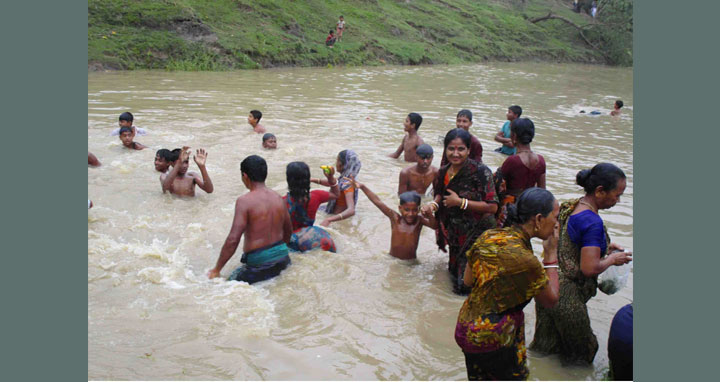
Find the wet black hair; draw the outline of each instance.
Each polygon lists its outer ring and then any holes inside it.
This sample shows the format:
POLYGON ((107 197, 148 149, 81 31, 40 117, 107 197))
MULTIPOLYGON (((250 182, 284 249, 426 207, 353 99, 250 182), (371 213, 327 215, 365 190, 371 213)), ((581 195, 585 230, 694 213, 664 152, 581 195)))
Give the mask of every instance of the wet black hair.
POLYGON ((553 210, 555 198, 552 193, 544 189, 537 187, 533 187, 527 189, 520 194, 515 203, 506 205, 507 213, 505 222, 505 226, 516 225, 520 225, 527 222, 538 214, 547 217, 553 210))
POLYGON ((623 101, 621 100, 616 100, 615 103, 618 107, 618 108, 622 108, 624 105, 623 101))
POLYGON ((180 148, 176 148, 176 149, 171 150, 167 157, 167 160, 171 162, 174 162, 178 160, 181 152, 181 150, 180 148))
POLYGON ((133 116, 130 112, 123 112, 119 117, 119 121, 124 121, 133 122, 134 117, 133 116))
POLYGON ((422 143, 424 144, 419 145, 416 150, 416 154, 420 157, 428 157, 433 155, 433 148, 428 144, 422 143))
POLYGON ((446 135, 444 139, 444 148, 446 149, 450 142, 456 138, 460 138, 469 150, 471 142, 471 136, 469 132, 461 128, 456 128, 449 131, 446 135))
POLYGON ((604 191, 609 192, 616 188, 619 180, 626 179, 626 176, 622 170, 614 164, 608 163, 600 163, 595 165, 592 169, 585 169, 578 172, 576 176, 576 183, 585 189, 586 194, 590 194, 594 193, 598 186, 602 186, 604 191))
POLYGON ((264 182, 267 176, 267 164, 265 160, 261 157, 257 155, 252 155, 245 158, 241 163, 241 172, 247 175, 251 181, 256 182, 264 182))
POLYGON ((511 122, 510 128, 512 133, 516 135, 519 143, 524 144, 530 144, 534 138, 535 130, 534 123, 530 119, 526 118, 518 118, 511 122))
POLYGON ((412 202, 416 203, 419 206, 421 202, 421 197, 417 192, 413 191, 406 191, 399 195, 399 204, 402 205, 412 202))
POLYGON ((261 112, 258 110, 252 110, 251 109, 250 114, 253 115, 253 119, 254 118, 259 122, 262 117, 262 112, 261 112))
POLYGON ((172 154, 170 150, 166 149, 162 148, 164 149, 161 149, 156 152, 156 156, 157 156, 161 159, 165 160, 166 161, 170 161, 170 159, 169 159, 172 154))
POLYGON ((522 109, 521 107, 517 105, 513 105, 508 108, 508 110, 512 111, 516 116, 518 119, 522 114, 522 109))
POLYGON ((464 116, 468 118, 468 120, 472 122, 472 120, 473 116, 471 111, 467 109, 463 109, 459 111, 456 117, 456 119, 462 116, 464 116))
POLYGON ((123 127, 121 127, 119 131, 119 135, 122 135, 122 133, 127 132, 133 133, 132 132, 132 128, 125 126, 123 127))
POLYGON ((265 133, 262 138, 262 142, 264 142, 271 138, 276 138, 274 134, 270 133, 265 133))
POLYGON ((420 114, 412 112, 414 113, 408 113, 408 118, 410 119, 410 123, 415 126, 414 127, 416 131, 417 131, 422 123, 423 118, 420 114))
POLYGON ((299 161, 288 163, 286 170, 286 178, 288 185, 290 195, 297 201, 305 200, 309 200, 310 194, 310 177, 311 175, 309 167, 306 163, 299 161))

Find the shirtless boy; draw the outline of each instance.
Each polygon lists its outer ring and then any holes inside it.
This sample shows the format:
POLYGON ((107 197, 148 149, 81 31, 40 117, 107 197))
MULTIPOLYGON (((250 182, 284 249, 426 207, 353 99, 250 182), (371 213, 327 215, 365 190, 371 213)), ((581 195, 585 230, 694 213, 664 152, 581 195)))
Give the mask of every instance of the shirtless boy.
POLYGON ((621 114, 621 110, 620 110, 624 105, 623 101, 619 100, 616 100, 614 104, 614 110, 613 110, 609 113, 613 116, 616 116, 621 114))
POLYGON ((424 143, 417 133, 418 130, 422 122, 422 117, 417 113, 410 113, 406 118, 404 122, 404 130, 406 134, 396 152, 387 155, 391 158, 398 158, 403 151, 405 152, 404 159, 407 162, 416 162, 417 158, 416 151, 417 147, 424 143))
POLYGON ((221 270, 236 251, 243 233, 245 237, 241 262, 245 264, 234 271, 228 280, 244 281, 250 284, 277 276, 291 263, 286 243, 290 241, 292 230, 291 220, 285 203, 279 194, 266 187, 265 182, 267 175, 267 165, 264 159, 254 154, 244 159, 241 164, 242 183, 251 191, 237 198, 235 206, 235 212, 230 232, 222 248, 215 267, 208 272, 209 279, 219 277, 221 270))
POLYGON ((262 117, 262 113, 260 111, 256 110, 251 110, 249 115, 248 118, 248 123, 252 126, 254 131, 257 133, 261 133, 265 134, 266 130, 259 122, 262 117))
POLYGON ((156 170, 161 173, 167 173, 168 169, 174 161, 170 159, 172 155, 170 150, 166 149, 161 149, 156 152, 156 155, 154 161, 154 166, 156 170))
POLYGON ((163 193, 168 192, 182 196, 195 196, 195 187, 196 185, 207 193, 212 193, 214 188, 205 166, 207 155, 204 149, 198 149, 193 157, 194 160, 200 170, 201 176, 194 172, 188 172, 190 151, 188 146, 184 146, 179 154, 178 159, 174 162, 172 170, 166 174, 161 174, 160 179, 163 193))
POLYGON ((133 130, 129 127, 121 127, 119 137, 124 147, 135 150, 141 150, 147 147, 140 143, 133 141, 134 137, 133 130))
POLYGON ((133 135, 145 135, 148 133, 145 129, 134 126, 133 123, 134 117, 132 113, 128 112, 123 112, 119 117, 119 127, 113 130, 110 135, 119 135, 121 127, 129 127, 133 130, 133 135))
POLYGON ((351 178, 350 180, 353 186, 363 191, 370 200, 390 219, 391 227, 391 242, 390 255, 403 260, 415 259, 421 230, 424 225, 437 230, 438 225, 432 213, 428 213, 423 216, 419 215, 420 209, 421 197, 413 191, 406 192, 400 195, 399 213, 392 210, 386 205, 370 190, 363 184, 361 184, 351 178))
POLYGON ((410 191, 414 191, 423 196, 427 189, 437 175, 438 169, 432 165, 433 155, 433 150, 431 146, 427 144, 423 144, 418 147, 416 151, 418 159, 417 164, 406 168, 401 171, 399 176, 398 195, 410 191))

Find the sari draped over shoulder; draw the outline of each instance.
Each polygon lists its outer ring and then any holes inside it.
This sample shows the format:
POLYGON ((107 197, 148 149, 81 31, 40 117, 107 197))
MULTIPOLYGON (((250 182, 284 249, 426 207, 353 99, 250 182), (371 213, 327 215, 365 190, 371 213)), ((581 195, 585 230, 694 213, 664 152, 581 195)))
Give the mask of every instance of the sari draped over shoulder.
MULTIPOLYGON (((338 184, 341 196, 345 191, 353 185, 345 178, 352 178, 356 179, 360 171, 362 165, 358 155, 352 150, 346 150, 346 163, 344 164, 341 176, 338 180, 338 184)), ((327 202, 326 211, 328 213, 333 213, 336 205, 337 200, 333 199, 327 202)), ((358 190, 354 188, 353 196, 355 204, 357 204, 358 196, 358 190)))
MULTIPOLYGON (((460 310, 456 326, 455 339, 465 354, 495 353, 493 357, 485 356, 495 364, 502 363, 510 371, 503 379, 522 379, 528 375, 524 332, 524 314, 522 310, 532 298, 548 285, 549 281, 541 263, 534 255, 528 235, 516 226, 487 230, 482 234, 467 253, 468 261, 475 279, 471 292, 460 310)), ((482 370, 490 366, 482 364, 487 362, 476 361, 478 368, 482 370)))
MULTIPOLYGON (((588 277, 583 274, 581 268, 581 248, 571 240, 568 231, 568 223, 571 215, 581 199, 575 199, 562 203, 558 220, 560 229, 558 247, 559 277, 559 300, 556 306, 552 308, 546 308, 536 303, 536 326, 535 335, 530 347, 533 351, 549 354, 559 354, 563 364, 592 363, 599 346, 596 337, 592 331, 586 304, 597 292, 598 283, 597 276, 588 277)), ((610 241, 606 226, 602 225, 605 233, 606 248, 609 248, 610 241)), ((601 254, 601 259, 607 255, 607 250, 601 254)))
MULTIPOLYGON (((436 213, 436 217, 441 225, 437 235, 437 244, 440 249, 444 250, 447 244, 449 248, 449 271, 456 280, 455 289, 466 294, 467 288, 461 283, 466 261, 465 252, 485 230, 496 227, 496 221, 494 215, 475 212, 457 207, 446 207, 443 203, 439 203, 439 208, 436 213)), ((464 165, 451 180, 446 176, 451 164, 440 168, 437 176, 433 184, 434 196, 445 195, 447 190, 452 190, 461 198, 465 198, 472 201, 481 201, 489 203, 498 203, 491 170, 487 166, 468 158, 464 165)))

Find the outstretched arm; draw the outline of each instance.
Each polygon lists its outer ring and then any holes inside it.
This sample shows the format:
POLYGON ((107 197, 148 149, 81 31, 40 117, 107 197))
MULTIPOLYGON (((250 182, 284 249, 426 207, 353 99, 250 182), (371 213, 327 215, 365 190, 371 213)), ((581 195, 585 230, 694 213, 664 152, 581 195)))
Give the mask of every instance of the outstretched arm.
POLYGON ((233 256, 236 251, 247 224, 246 217, 246 209, 239 197, 236 202, 234 219, 229 233, 222 248, 218 259, 214 268, 208 272, 208 278, 212 279, 219 276, 221 270, 227 262, 233 256))
POLYGON ((355 188, 363 191, 371 202, 383 212, 388 218, 393 219, 396 217, 396 213, 381 201, 379 197, 363 184, 362 184, 351 178, 349 178, 351 183, 355 188))
POLYGON ((214 189, 213 184, 210 178, 205 166, 207 155, 206 151, 203 149, 198 149, 195 156, 193 158, 201 172, 202 179, 195 177, 195 181, 197 185, 207 193, 212 193, 214 189))
POLYGON ((439 226, 432 210, 433 209, 421 209, 421 215, 422 213, 421 220, 422 224, 432 229, 437 229, 440 227, 439 226))
POLYGON ((409 171, 406 171, 406 169, 403 169, 400 173, 399 178, 398 191, 398 195, 408 191, 409 175, 409 171))

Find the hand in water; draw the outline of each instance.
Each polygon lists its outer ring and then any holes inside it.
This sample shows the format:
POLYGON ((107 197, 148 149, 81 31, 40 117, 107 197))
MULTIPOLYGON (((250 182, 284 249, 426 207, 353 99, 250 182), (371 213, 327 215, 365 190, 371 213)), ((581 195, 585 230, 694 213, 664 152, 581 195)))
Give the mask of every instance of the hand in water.
POLYGON ((214 268, 208 271, 208 278, 211 279, 215 278, 220 276, 220 271, 214 268))

